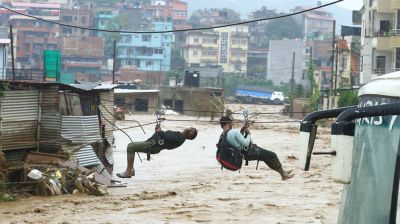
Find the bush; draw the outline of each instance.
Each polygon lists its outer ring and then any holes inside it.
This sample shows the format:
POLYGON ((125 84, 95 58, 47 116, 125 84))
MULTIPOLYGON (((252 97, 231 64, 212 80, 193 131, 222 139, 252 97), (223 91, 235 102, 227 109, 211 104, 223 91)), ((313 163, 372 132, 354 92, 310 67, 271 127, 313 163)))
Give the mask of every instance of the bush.
POLYGON ((348 90, 350 91, 345 91, 340 94, 340 97, 338 101, 338 106, 340 107, 344 107, 357 105, 358 101, 357 95, 357 91, 353 90, 348 90))

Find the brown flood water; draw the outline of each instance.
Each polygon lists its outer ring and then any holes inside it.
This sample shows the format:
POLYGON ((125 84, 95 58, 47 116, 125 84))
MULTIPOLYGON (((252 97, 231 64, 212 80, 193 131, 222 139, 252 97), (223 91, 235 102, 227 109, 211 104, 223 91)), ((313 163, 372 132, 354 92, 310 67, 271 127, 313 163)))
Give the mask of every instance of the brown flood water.
MULTIPOLYGON (((286 169, 293 169, 296 175, 293 179, 282 182, 278 174, 260 162, 259 169, 255 170, 256 162, 251 162, 248 167, 244 166, 240 173, 222 170, 215 159, 216 143, 221 132, 219 125, 203 123, 164 122, 161 127, 165 130, 180 130, 188 126, 194 126, 200 131, 196 140, 186 142, 178 150, 164 151, 152 157, 151 161, 140 161, 136 158, 136 178, 122 180, 128 184, 128 188, 117 188, 109 189, 109 196, 99 197, 80 195, 70 195, 55 197, 33 197, 12 202, 0 204, 0 223, 271 223, 275 224, 296 223, 335 223, 338 212, 342 185, 333 183, 330 173, 330 158, 324 156, 314 157, 309 173, 297 169, 298 132, 300 126, 296 123, 278 124, 258 124, 253 128, 252 137, 255 143, 276 153, 286 169)), ((125 149, 129 139, 120 132, 115 132, 116 141, 115 160, 115 171, 120 172, 125 168, 126 162, 125 149)), ((319 128, 320 135, 316 141, 316 151, 329 150, 329 129, 319 128)), ((283 106, 246 105, 250 112, 278 112, 283 106)), ((147 125, 145 136, 140 129, 132 129, 128 131, 134 140, 146 140, 155 128, 147 125)), ((288 120, 288 118, 280 115, 259 115, 256 119, 265 121, 288 120)), ((153 121, 156 117, 145 115, 130 116, 144 123, 153 121)), ((168 115, 169 119, 198 119, 192 117, 168 115)), ((134 124, 127 122, 118 122, 119 126, 129 126, 134 124)), ((227 105, 234 110, 240 109, 240 105, 227 105)), ((146 157, 143 153, 142 158, 146 157)))

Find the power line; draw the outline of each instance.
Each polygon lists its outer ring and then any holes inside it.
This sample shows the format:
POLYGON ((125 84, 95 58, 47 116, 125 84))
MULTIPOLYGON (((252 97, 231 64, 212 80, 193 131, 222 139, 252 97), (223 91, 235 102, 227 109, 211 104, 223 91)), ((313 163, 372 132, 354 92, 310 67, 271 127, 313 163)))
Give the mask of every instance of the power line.
POLYGON ((179 32, 194 31, 207 30, 235 26, 248 24, 258 22, 278 19, 288 17, 312 11, 342 2, 343 0, 338 0, 333 2, 332 2, 318 6, 308 9, 292 13, 272 17, 256 19, 233 23, 208 27, 193 28, 187 29, 166 30, 164 31, 140 31, 118 30, 101 29, 95 28, 78 26, 74 25, 66 24, 59 22, 45 19, 35 16, 26 14, 0 5, 0 7, 11 12, 37 20, 44 22, 55 24, 66 27, 81 29, 93 31, 103 32, 116 33, 145 34, 153 34, 172 33, 179 32))

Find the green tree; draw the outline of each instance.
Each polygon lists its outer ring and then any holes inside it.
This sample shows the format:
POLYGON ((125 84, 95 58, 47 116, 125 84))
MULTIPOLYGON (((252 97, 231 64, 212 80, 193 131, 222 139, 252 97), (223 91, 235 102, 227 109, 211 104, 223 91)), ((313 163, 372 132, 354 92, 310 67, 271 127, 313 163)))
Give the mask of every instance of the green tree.
POLYGON ((303 85, 299 84, 296 85, 295 93, 295 97, 303 97, 305 96, 304 92, 304 88, 303 85))
POLYGON ((298 25, 293 17, 287 17, 283 18, 269 21, 265 26, 264 29, 265 32, 268 37, 268 40, 280 40, 285 38, 292 39, 301 38, 302 36, 302 29, 300 25, 298 25))
POLYGON ((340 93, 340 97, 338 101, 338 106, 340 107, 344 107, 357 105, 358 101, 357 94, 358 94, 356 90, 347 90, 349 91, 344 91, 340 93))
POLYGON ((278 15, 277 11, 275 9, 273 10, 268 9, 267 7, 263 6, 262 8, 251 13, 251 18, 254 19, 268 18, 271 17, 278 15))
POLYGON ((310 102, 312 111, 316 111, 319 109, 320 91, 318 84, 315 82, 314 75, 314 68, 312 64, 309 65, 308 74, 308 78, 310 82, 311 88, 311 93, 310 102))
MULTIPOLYGON (((197 10, 193 12, 189 19, 189 23, 194 27, 208 26, 211 24, 203 24, 202 19, 203 18, 207 18, 216 13, 218 14, 218 18, 217 16, 215 23, 228 23, 237 22, 241 21, 240 15, 241 14, 231 9, 225 8, 219 8, 221 9, 215 8, 210 8, 212 9, 197 10)), ((217 24, 212 24, 215 25, 217 24)))
MULTIPOLYGON (((125 14, 121 14, 106 23, 106 29, 111 30, 134 30, 139 28, 140 27, 136 22, 134 23, 130 20, 129 16, 125 14)), ((118 42, 121 38, 121 33, 107 32, 103 34, 103 36, 105 40, 105 55, 108 59, 113 57, 114 47, 113 49, 114 39, 118 42)))

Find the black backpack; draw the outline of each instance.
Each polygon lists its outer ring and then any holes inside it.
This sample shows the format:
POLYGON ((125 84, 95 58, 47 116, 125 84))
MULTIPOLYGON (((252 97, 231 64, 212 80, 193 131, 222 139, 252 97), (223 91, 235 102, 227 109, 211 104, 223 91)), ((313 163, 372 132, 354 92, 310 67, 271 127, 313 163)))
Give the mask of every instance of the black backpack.
POLYGON ((235 171, 240 170, 242 166, 243 158, 243 156, 242 151, 230 145, 227 141, 227 133, 229 132, 225 132, 221 134, 219 141, 217 145, 216 159, 221 165, 221 169, 224 168, 228 170, 235 171))

